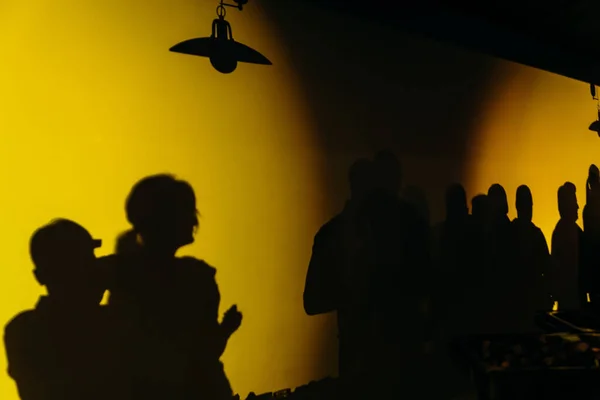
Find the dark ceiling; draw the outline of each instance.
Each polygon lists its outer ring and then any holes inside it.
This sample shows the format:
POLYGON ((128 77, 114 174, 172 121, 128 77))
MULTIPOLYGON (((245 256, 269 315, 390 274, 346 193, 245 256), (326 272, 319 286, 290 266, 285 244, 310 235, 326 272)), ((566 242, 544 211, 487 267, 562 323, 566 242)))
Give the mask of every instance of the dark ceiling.
POLYGON ((600 49, 600 26, 598 18, 600 14, 600 2, 596 0, 554 0, 550 1, 536 0, 515 0, 491 1, 475 3, 475 2, 440 0, 438 3, 466 14, 482 18, 487 21, 536 38, 542 41, 546 41, 562 47, 584 53, 591 52, 595 49, 600 49))
POLYGON ((436 40, 449 42, 478 51, 590 83, 600 84, 600 21, 600 0, 488 0, 479 2, 460 0, 398 0, 394 2, 387 0, 307 0, 321 6, 388 24, 411 33, 427 36, 436 40))

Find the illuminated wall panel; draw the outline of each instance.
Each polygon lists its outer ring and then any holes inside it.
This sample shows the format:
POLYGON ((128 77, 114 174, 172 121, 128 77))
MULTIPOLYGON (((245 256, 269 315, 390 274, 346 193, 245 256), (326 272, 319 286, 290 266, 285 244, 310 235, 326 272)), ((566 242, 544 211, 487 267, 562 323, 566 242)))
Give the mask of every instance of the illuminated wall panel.
MULTIPOLYGON (((33 305, 41 291, 33 279, 28 253, 28 238, 35 228, 55 217, 73 218, 106 242, 101 254, 111 252, 115 236, 126 227, 124 200, 132 184, 144 175, 168 171, 190 181, 196 190, 202 219, 197 244, 184 250, 217 266, 223 311, 235 302, 246 317, 239 332, 233 337, 223 359, 234 388, 244 396, 250 390, 263 391, 299 385, 312 378, 313 342, 321 330, 303 314, 301 298, 312 235, 327 216, 322 210, 320 172, 321 156, 313 140, 313 131, 307 109, 298 92, 295 77, 283 49, 258 4, 251 4, 242 12, 228 10, 235 37, 265 53, 276 65, 272 67, 242 65, 229 77, 215 72, 207 60, 168 52, 169 47, 185 39, 208 35, 217 2, 192 0, 151 1, 107 0, 4 0, 0 11, 0 89, 0 172, 3 189, 0 198, 0 321, 8 321, 14 314, 33 305)), ((3 372, 0 376, 0 399, 16 400, 15 386, 3 372)), ((5 357, 0 357, 0 370, 5 371, 5 357)))
POLYGON ((486 102, 480 125, 476 130, 470 143, 471 156, 465 175, 468 179, 467 189, 470 196, 480 193, 486 193, 492 183, 501 183, 508 193, 511 218, 516 218, 515 195, 518 185, 527 184, 531 188, 534 202, 534 221, 543 231, 550 246, 552 232, 559 218, 557 202, 557 190, 566 180, 576 184, 581 218, 581 212, 585 203, 585 186, 589 164, 600 163, 600 140, 596 134, 588 130, 588 126, 597 116, 595 101, 592 101, 587 84, 557 75, 512 63, 498 61, 488 92, 489 96, 486 102))

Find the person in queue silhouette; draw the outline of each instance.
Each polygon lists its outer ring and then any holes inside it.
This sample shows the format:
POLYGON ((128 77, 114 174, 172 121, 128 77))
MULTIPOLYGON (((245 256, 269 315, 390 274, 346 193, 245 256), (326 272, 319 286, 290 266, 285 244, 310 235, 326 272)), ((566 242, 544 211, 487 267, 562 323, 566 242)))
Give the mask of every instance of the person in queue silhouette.
MULTIPOLYGON (((589 168, 588 173, 588 177, 586 183, 586 205, 583 212, 585 217, 586 213, 587 215, 586 209, 589 208, 590 218, 598 218, 600 203, 600 172, 598 168, 594 163, 589 168)), ((584 216, 584 225, 586 221, 584 216)), ((589 221, 595 223, 596 225, 596 221, 589 221)))
POLYGON ((550 310, 552 306, 548 288, 545 282, 545 278, 548 274, 551 260, 547 242, 541 230, 532 222, 533 216, 533 199, 532 194, 528 186, 522 185, 517 188, 516 195, 516 203, 517 217, 512 222, 515 237, 517 273, 513 290, 514 309, 522 319, 521 325, 523 332, 531 331, 533 320, 532 316, 539 310, 550 310))
POLYGON ((473 324, 477 321, 474 298, 478 297, 480 290, 481 266, 472 258, 473 224, 468 208, 466 191, 461 184, 455 183, 447 188, 445 197, 446 213, 446 220, 441 224, 439 238, 439 276, 440 282, 439 289, 440 297, 437 303, 444 308, 441 316, 446 321, 443 325, 450 335, 455 334, 463 330, 470 332, 473 330, 473 324))
POLYGON ((431 288, 430 235, 429 226, 419 210, 400 196, 402 184, 402 171, 399 161, 391 151, 381 151, 374 156, 378 185, 365 202, 364 208, 369 226, 370 238, 371 280, 368 304, 371 309, 369 315, 373 330, 370 339, 370 362, 362 368, 367 372, 369 387, 376 390, 379 399, 392 395, 403 387, 410 387, 428 367, 427 362, 431 348, 434 323, 431 317, 431 288), (407 380, 397 378, 406 376, 409 371, 418 375, 407 380))
POLYGON ((402 192, 403 199, 411 205, 417 211, 419 215, 428 226, 430 223, 430 214, 429 205, 426 194, 421 188, 415 185, 410 185, 405 188, 402 192))
MULTIPOLYGON (((490 225, 490 213, 489 200, 487 194, 478 194, 471 199, 471 219, 473 232, 472 234, 470 247, 471 251, 471 257, 473 261, 479 267, 477 283, 481 291, 485 290, 484 282, 486 278, 486 261, 488 240, 490 225)), ((485 298, 485 295, 483 294, 477 298, 485 298)), ((482 306, 484 303, 480 303, 482 306)))
POLYGON ((494 238, 499 240, 493 244, 499 246, 493 250, 499 258, 503 258, 506 251, 505 250, 504 245, 508 244, 507 238, 510 236, 510 220, 508 216, 509 209, 507 197, 505 189, 499 184, 494 184, 490 186, 487 194, 489 210, 489 215, 492 231, 494 238))
POLYGON ((87 230, 78 224, 67 219, 58 219, 35 231, 30 242, 30 253, 35 267, 34 274, 37 281, 47 289, 47 295, 40 298, 35 308, 18 315, 6 325, 4 338, 7 355, 9 375, 16 381, 21 400, 128 399, 127 387, 118 383, 125 374, 120 369, 125 363, 118 357, 122 353, 113 329, 112 321, 105 307, 100 306, 104 290, 98 279, 98 273, 94 251, 100 245, 100 241, 94 240, 87 230))
POLYGON ((379 188, 399 196, 402 189, 402 169, 399 161, 396 155, 390 150, 379 150, 374 157, 374 179, 375 185, 374 187, 379 188))
POLYGON ((489 317, 487 329, 491 332, 498 333, 503 331, 512 332, 515 328, 516 321, 510 311, 513 303, 511 289, 515 282, 515 269, 513 257, 514 244, 510 219, 508 215, 509 208, 505 189, 499 184, 492 184, 489 189, 487 196, 489 203, 489 229, 487 237, 485 274, 487 279, 485 286, 487 294, 486 298, 488 310, 485 317, 489 317))
POLYGON ((580 271, 580 257, 583 231, 577 224, 579 207, 577 200, 575 184, 567 182, 558 189, 558 206, 560 218, 553 232, 551 244, 551 254, 556 266, 552 278, 553 294, 556 299, 561 310, 578 310, 585 302, 585 293, 581 290, 580 271))
MULTIPOLYGON (((597 166, 593 164, 589 168, 586 186, 586 203, 583 209, 582 215, 583 223, 583 233, 581 251, 581 260, 580 264, 581 268, 582 282, 585 282, 585 290, 589 295, 592 303, 597 303, 600 299, 598 296, 600 293, 600 172, 597 166)), ((596 307, 598 305, 591 304, 596 307)))
POLYGON ((471 203, 471 214, 473 222, 477 225, 483 227, 487 222, 489 218, 489 200, 487 194, 478 194, 472 198, 471 203))
MULTIPOLYGON (((436 227, 437 234, 436 287, 434 306, 438 327, 438 341, 444 344, 444 349, 459 335, 479 333, 480 313, 488 311, 480 309, 480 301, 483 291, 482 283, 483 277, 482 259, 483 253, 479 254, 483 247, 484 217, 480 217, 481 225, 479 226, 475 217, 482 213, 480 198, 486 199, 486 195, 476 196, 471 207, 473 216, 469 214, 466 189, 459 183, 453 183, 445 189, 445 203, 446 219, 436 227)), ((452 398, 463 394, 469 390, 472 384, 468 375, 456 367, 450 352, 440 350, 437 360, 438 367, 442 371, 437 379, 439 385, 445 388, 444 398, 452 398)))
POLYGON ((374 179, 372 162, 367 159, 359 159, 351 165, 348 175, 350 190, 350 197, 341 212, 321 227, 315 236, 304 288, 303 301, 306 314, 315 315, 337 311, 339 347, 339 374, 341 379, 346 380, 357 373, 365 328, 365 294, 363 274, 368 266, 367 244, 368 238, 367 225, 361 213, 364 201, 371 191, 374 179))
MULTIPOLYGON (((161 354, 175 354, 165 359, 164 368, 153 375, 143 374, 134 377, 134 395, 136 399, 232 399, 233 393, 219 360, 225 349, 228 339, 240 327, 242 316, 234 305, 225 314, 220 324, 218 319, 220 296, 215 277, 216 270, 203 261, 190 257, 176 257, 177 249, 193 243, 198 221, 194 191, 188 183, 166 174, 145 177, 134 186, 127 199, 126 212, 134 231, 121 236, 121 252, 102 259, 106 285, 110 294, 108 306, 117 313, 134 321, 144 337, 139 343, 161 343, 163 350, 161 354)), ((154 356, 143 346, 132 342, 132 347, 139 347, 138 358, 154 356)))

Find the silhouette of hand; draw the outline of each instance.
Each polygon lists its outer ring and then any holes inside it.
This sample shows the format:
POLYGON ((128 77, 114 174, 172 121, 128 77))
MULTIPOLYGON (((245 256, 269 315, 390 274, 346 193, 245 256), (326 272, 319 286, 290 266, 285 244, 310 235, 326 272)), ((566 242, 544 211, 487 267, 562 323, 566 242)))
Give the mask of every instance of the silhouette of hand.
POLYGON ((241 326, 242 318, 242 313, 237 310, 237 305, 233 305, 224 315, 221 325, 226 331, 229 335, 233 333, 241 326))

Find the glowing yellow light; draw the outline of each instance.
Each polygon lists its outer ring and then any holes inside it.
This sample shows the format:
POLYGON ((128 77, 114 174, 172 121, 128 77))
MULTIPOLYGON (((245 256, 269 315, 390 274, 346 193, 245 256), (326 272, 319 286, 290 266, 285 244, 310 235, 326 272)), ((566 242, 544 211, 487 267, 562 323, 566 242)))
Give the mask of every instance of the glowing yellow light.
MULTIPOLYGON (((299 385, 319 376, 313 368, 318 350, 313 346, 325 320, 305 318, 302 308, 303 283, 314 232, 326 217, 321 210, 320 158, 302 100, 297 98, 297 90, 290 64, 257 5, 251 4, 241 13, 229 13, 236 36, 270 55, 277 67, 242 65, 229 77, 215 72, 207 60, 170 53, 168 48, 181 40, 208 34, 216 5, 215 1, 181 0, 160 2, 67 0, 4 0, 0 17, 0 46, 3 50, 0 78, 0 168, 3 185, 0 210, 2 232, 0 320, 7 321, 18 312, 33 306, 41 290, 33 280, 27 247, 33 229, 59 216, 75 219, 104 241, 103 254, 111 251, 114 237, 125 228, 124 199, 133 183, 143 175, 168 171, 190 181, 197 191, 198 206, 202 216, 198 242, 184 252, 201 257, 217 267, 223 311, 236 302, 246 318, 239 332, 234 335, 223 359, 234 389, 243 395, 252 389, 258 392, 299 385)), ((0 399, 17 400, 15 386, 5 374, 0 374, 0 399)), ((0 357, 0 370, 6 371, 5 357, 0 357)))
POLYGON ((586 128, 597 117, 596 106, 589 93, 589 85, 560 76, 509 62, 499 61, 485 109, 476 137, 470 147, 471 157, 465 176, 468 176, 466 188, 471 196, 480 193, 486 193, 491 184, 500 183, 505 187, 509 200, 511 218, 517 217, 514 205, 516 189, 520 184, 527 184, 532 191, 534 203, 533 221, 542 229, 550 246, 552 232, 559 218, 557 203, 557 189, 568 180, 577 185, 577 193, 581 214, 585 201, 585 184, 590 163, 600 163, 600 140, 597 135, 586 128))

